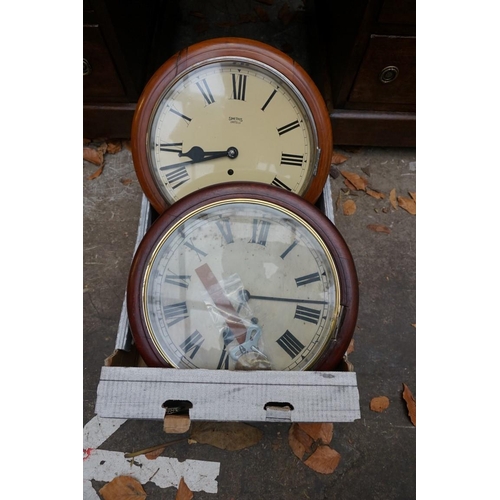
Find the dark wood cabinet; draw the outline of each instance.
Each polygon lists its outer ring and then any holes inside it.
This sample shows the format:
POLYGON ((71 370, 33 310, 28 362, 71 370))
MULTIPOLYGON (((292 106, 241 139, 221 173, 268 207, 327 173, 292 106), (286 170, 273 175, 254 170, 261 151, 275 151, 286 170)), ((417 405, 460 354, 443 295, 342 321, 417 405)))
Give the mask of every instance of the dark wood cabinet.
POLYGON ((416 122, 416 0, 350 0, 346 2, 336 2, 328 0, 316 0, 315 7, 318 26, 317 44, 320 52, 318 78, 330 111, 335 143, 380 146, 415 146, 416 122))
POLYGON ((232 9, 214 9, 206 2, 194 0, 143 0, 139 2, 125 2, 118 0, 84 0, 83 54, 84 60, 83 105, 83 130, 86 138, 129 138, 134 111, 140 94, 155 70, 173 54, 186 45, 210 38, 225 36, 241 36, 265 42, 287 51, 292 44, 296 47, 288 54, 294 58, 311 74, 327 103, 332 124, 334 145, 415 146, 416 122, 416 29, 415 0, 305 0, 298 2, 275 0, 272 6, 246 0, 231 2, 232 9), (293 4, 301 5, 292 21, 284 22, 283 11, 293 4), (265 8, 268 19, 260 22, 256 12, 262 13, 265 8))

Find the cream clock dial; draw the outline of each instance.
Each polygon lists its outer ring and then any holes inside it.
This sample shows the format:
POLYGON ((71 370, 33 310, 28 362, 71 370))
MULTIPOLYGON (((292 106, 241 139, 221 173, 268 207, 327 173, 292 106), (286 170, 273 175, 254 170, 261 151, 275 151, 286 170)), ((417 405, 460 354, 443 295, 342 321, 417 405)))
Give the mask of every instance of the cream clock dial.
POLYGON ((311 201, 316 201, 325 182, 331 156, 331 128, 324 104, 313 82, 298 65, 275 49, 257 42, 237 39, 219 39, 192 46, 159 69, 144 91, 134 117, 132 144, 135 164, 139 179, 148 198, 159 212, 183 197, 206 186, 225 182, 252 181, 273 185, 294 193, 311 201))

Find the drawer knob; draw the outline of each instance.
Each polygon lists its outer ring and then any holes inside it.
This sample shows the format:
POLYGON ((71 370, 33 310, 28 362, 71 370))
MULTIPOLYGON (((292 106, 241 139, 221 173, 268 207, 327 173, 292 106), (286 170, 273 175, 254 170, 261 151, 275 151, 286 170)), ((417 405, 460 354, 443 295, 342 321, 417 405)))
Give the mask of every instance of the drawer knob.
POLYGON ((383 83, 389 83, 395 80, 397 77, 399 73, 399 69, 395 66, 387 66, 381 71, 380 76, 380 81, 383 83))
POLYGON ((91 72, 91 66, 87 59, 83 58, 83 76, 88 76, 91 72))

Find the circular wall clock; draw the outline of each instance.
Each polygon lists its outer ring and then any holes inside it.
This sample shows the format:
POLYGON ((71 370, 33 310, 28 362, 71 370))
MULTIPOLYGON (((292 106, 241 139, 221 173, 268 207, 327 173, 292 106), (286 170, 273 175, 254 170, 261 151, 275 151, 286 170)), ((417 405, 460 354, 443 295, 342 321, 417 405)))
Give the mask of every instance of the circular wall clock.
POLYGON ((186 368, 225 369, 333 370, 343 358, 355 327, 358 308, 358 283, 352 256, 343 238, 328 218, 313 205, 293 193, 263 183, 231 182, 204 188, 181 199, 160 215, 144 236, 133 259, 127 287, 127 304, 130 327, 139 352, 148 366, 186 368))
POLYGON ((134 115, 131 138, 134 165, 143 191, 158 213, 186 195, 208 185, 234 181, 254 181, 273 185, 294 193, 313 203, 319 198, 329 173, 332 149, 332 131, 329 115, 321 94, 308 74, 291 58, 273 47, 256 41, 238 38, 219 38, 195 44, 177 53, 159 68, 144 88, 134 115))

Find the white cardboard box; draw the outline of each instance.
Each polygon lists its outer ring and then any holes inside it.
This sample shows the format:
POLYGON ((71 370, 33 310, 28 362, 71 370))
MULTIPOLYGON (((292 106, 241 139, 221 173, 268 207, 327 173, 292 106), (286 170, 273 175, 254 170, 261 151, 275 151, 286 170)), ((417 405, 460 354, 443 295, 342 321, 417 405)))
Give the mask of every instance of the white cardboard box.
MULTIPOLYGON (((129 328, 125 298, 123 304, 114 352, 106 361, 102 370, 97 390, 96 413, 99 417, 164 420, 165 414, 164 402, 172 401, 189 401, 189 416, 191 420, 216 421, 277 422, 350 422, 360 418, 359 396, 356 373, 352 371, 339 371, 321 372, 305 371, 289 372, 265 371, 184 370, 141 366, 129 328)), ((143 196, 136 246, 140 243, 151 222, 151 210, 148 200, 143 196)), ((327 179, 321 201, 321 210, 334 222, 330 183, 327 179)))

